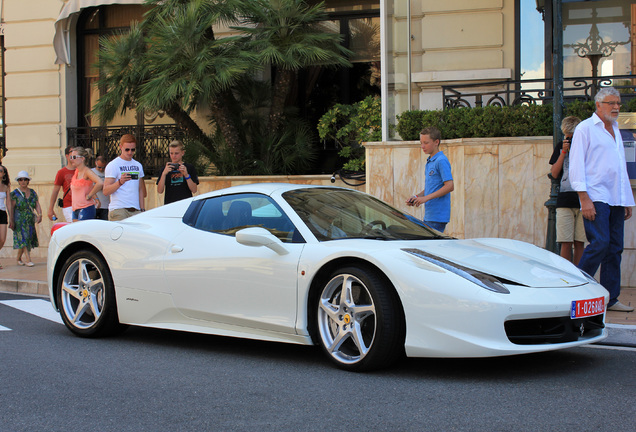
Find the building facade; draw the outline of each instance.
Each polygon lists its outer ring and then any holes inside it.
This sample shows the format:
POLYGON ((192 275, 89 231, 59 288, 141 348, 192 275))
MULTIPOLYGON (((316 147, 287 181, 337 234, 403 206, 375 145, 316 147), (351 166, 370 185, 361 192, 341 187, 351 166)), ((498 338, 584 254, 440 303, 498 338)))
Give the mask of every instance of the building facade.
MULTIPOLYGON (((325 31, 339 32, 354 54, 352 70, 318 74, 314 71, 302 71, 298 78, 297 104, 306 115, 315 119, 334 102, 353 103, 370 94, 379 94, 382 87, 386 140, 400 138, 390 133, 397 115, 409 109, 440 109, 444 107, 443 86, 482 83, 521 78, 521 47, 526 39, 545 40, 545 78, 551 78, 552 1, 509 0, 328 0, 325 3, 330 19, 324 26, 325 31), (535 18, 544 15, 545 35, 522 33, 522 6, 533 3, 532 13, 535 18), (337 87, 335 99, 325 99, 313 89, 337 87)), ((138 113, 131 111, 106 125, 99 125, 89 114, 101 91, 95 84, 98 72, 93 66, 100 36, 126 30, 132 20, 140 20, 146 8, 141 0, 0 0, 3 81, 2 128, 2 142, 6 151, 3 161, 11 173, 25 168, 37 181, 49 181, 64 162, 63 149, 91 128, 101 126, 168 127, 174 122, 162 113, 138 113)), ((636 35, 636 0, 562 1, 565 76, 592 76, 591 61, 596 55, 598 76, 633 74, 636 65, 636 50, 632 49, 636 35)), ((206 113, 193 113, 201 126, 207 126, 206 113)), ((620 82, 633 84, 634 79, 624 79, 620 82)), ((221 36, 228 29, 215 29, 221 36)))

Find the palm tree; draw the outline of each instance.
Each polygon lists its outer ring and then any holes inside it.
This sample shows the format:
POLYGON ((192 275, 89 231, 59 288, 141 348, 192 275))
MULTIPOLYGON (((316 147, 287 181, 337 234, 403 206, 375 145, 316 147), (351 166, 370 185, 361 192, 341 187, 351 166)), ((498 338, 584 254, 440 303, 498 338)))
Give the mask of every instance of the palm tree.
POLYGON ((278 130, 281 124, 286 100, 292 89, 292 82, 297 71, 308 66, 352 66, 346 57, 352 53, 342 46, 340 35, 326 32, 319 25, 327 19, 323 1, 310 7, 305 0, 245 0, 241 26, 233 27, 250 36, 249 48, 257 57, 259 63, 263 66, 271 65, 276 68, 273 96, 269 116, 271 130, 278 130))
POLYGON ((322 4, 309 7, 303 0, 146 0, 146 4, 152 7, 139 25, 133 25, 129 33, 102 39, 99 56, 100 84, 102 95, 92 112, 104 121, 112 120, 117 112, 133 108, 142 111, 164 111, 191 135, 218 156, 221 150, 234 161, 234 166, 248 166, 243 159, 256 152, 249 150, 262 137, 247 137, 250 128, 242 128, 242 108, 235 95, 237 86, 253 76, 258 69, 271 65, 277 67, 266 131, 289 137, 281 128, 286 99, 295 73, 300 68, 315 65, 351 65, 344 55, 349 51, 339 46, 339 35, 322 32, 316 25, 326 17, 322 4), (207 135, 189 114, 198 108, 209 109, 215 128, 214 136, 207 135), (221 25, 242 31, 238 35, 220 38, 213 31, 221 25))
POLYGON ((209 147, 213 147, 212 140, 191 117, 190 113, 200 106, 209 108, 228 145, 238 158, 241 151, 240 137, 229 111, 233 97, 230 89, 244 76, 256 68, 254 57, 240 47, 243 37, 237 36, 217 40, 212 26, 236 22, 233 12, 240 7, 241 1, 179 0, 146 0, 147 4, 153 6, 139 25, 133 25, 129 33, 102 39, 98 62, 100 73, 99 85, 105 90, 92 111, 105 122, 111 120, 118 110, 124 111, 131 108, 152 111, 163 110, 191 135, 209 147))

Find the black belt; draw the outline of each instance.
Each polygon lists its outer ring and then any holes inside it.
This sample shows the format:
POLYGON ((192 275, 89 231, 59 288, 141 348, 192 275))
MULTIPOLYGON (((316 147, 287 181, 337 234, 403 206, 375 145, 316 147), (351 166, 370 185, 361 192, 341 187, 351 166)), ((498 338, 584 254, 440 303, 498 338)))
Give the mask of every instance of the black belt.
POLYGON ((132 212, 139 211, 139 209, 130 207, 131 208, 122 208, 125 210, 129 212, 132 212))

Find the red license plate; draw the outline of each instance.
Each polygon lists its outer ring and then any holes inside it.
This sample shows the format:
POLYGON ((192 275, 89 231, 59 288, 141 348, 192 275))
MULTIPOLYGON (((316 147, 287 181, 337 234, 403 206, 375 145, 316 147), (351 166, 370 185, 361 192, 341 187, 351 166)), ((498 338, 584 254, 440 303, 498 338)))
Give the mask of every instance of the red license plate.
POLYGON ((597 315, 601 314, 605 312, 605 308, 604 297, 601 297, 593 299, 576 301, 572 301, 571 313, 570 315, 572 319, 585 317, 597 315))

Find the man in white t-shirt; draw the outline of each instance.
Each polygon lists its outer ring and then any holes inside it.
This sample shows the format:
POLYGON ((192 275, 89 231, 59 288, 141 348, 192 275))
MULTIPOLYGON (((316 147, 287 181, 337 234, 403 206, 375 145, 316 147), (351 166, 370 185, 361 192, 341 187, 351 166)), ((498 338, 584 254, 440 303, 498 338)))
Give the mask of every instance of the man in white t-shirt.
POLYGON ((110 197, 109 212, 108 219, 112 221, 119 221, 145 210, 144 197, 145 199, 145 189, 143 181, 144 174, 142 164, 132 158, 136 150, 136 140, 134 136, 130 134, 124 134, 120 140, 120 147, 121 155, 106 165, 103 194, 110 197))

